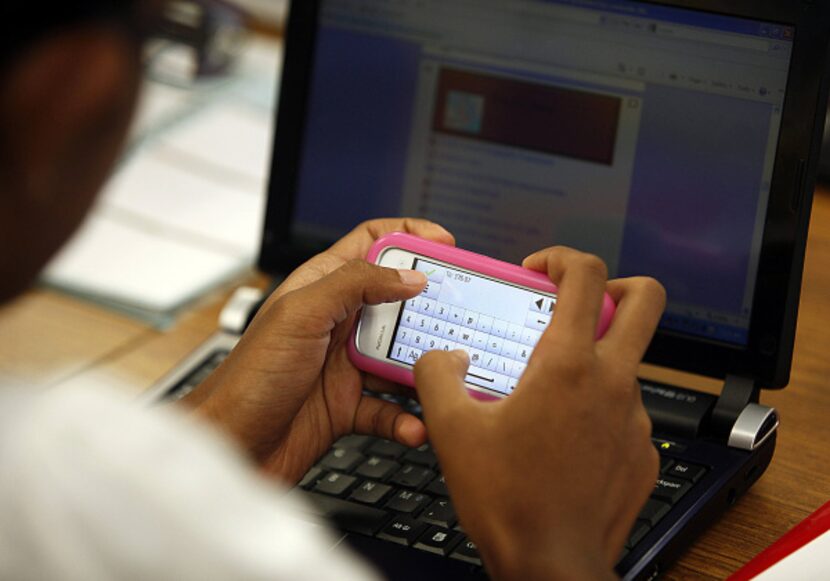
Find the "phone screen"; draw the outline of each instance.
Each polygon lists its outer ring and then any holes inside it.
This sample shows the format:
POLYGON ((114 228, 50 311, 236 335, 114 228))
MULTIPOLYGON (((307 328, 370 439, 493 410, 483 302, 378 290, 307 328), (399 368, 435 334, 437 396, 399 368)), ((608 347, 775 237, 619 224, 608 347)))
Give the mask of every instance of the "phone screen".
POLYGON ((427 274, 428 283, 421 295, 405 302, 401 310, 388 356, 391 360, 412 365, 426 352, 438 349, 448 351, 459 349, 466 350, 470 358, 470 367, 465 382, 504 394, 509 394, 514 390, 525 368, 533 349, 550 321, 556 305, 556 296, 530 290, 443 264, 417 258, 412 268, 427 274))

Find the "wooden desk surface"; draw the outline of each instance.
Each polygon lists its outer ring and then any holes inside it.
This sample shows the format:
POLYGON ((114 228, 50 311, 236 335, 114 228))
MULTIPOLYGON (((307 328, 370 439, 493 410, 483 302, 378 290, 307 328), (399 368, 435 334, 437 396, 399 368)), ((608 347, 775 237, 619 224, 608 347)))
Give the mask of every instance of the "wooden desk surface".
MULTIPOLYGON (((807 254, 792 380, 786 391, 764 394, 762 402, 779 408, 782 418, 776 454, 765 476, 716 524, 708 530, 663 578, 670 579, 721 579, 736 570, 830 498, 830 386, 826 385, 830 376, 830 192, 821 192, 816 196, 807 254)), ((59 388, 75 384, 102 384, 139 393, 154 382, 215 331, 218 312, 229 291, 225 289, 210 295, 179 319, 172 329, 161 332, 135 321, 51 291, 37 290, 0 310, 0 375, 21 382, 59 388)), ((717 389, 717 382, 647 369, 647 374, 709 391, 717 389)), ((266 280, 252 275, 247 282, 263 286, 266 280)))

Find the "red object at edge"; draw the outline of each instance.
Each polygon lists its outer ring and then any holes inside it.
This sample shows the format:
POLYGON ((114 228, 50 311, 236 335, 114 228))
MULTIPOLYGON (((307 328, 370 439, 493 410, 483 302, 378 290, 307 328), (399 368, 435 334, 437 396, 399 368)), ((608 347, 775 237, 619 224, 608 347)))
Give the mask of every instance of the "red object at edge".
POLYGON ((797 525, 777 541, 759 554, 751 561, 741 569, 729 577, 728 581, 745 581, 753 578, 780 561, 830 530, 830 502, 828 502, 797 525))

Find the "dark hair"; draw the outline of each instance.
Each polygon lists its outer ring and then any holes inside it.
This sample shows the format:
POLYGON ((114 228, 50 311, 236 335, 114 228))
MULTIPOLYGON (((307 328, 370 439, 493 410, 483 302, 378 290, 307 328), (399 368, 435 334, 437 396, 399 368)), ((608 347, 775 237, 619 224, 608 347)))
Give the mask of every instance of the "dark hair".
POLYGON ((33 43, 51 33, 86 23, 100 21, 124 24, 127 31, 139 33, 144 25, 135 9, 143 0, 64 0, 42 4, 29 0, 1 0, 5 5, 2 10, 2 33, 0 33, 0 67, 4 68, 17 55, 33 43))

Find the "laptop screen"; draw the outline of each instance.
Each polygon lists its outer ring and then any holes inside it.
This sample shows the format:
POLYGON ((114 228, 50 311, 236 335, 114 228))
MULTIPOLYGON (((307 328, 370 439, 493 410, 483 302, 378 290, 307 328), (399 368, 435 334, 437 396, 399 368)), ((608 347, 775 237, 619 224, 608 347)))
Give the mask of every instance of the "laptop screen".
POLYGON ((597 254, 607 262, 611 276, 650 275, 667 287, 669 303, 660 329, 740 347, 746 346, 794 34, 792 27, 628 0, 323 0, 292 227, 294 235, 335 239, 365 219, 387 216, 423 216, 453 231, 461 247, 513 262, 540 248, 561 243, 597 254))

